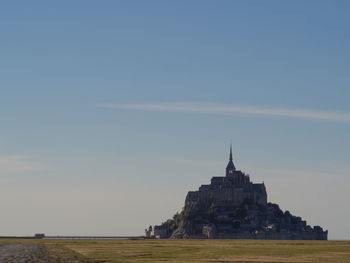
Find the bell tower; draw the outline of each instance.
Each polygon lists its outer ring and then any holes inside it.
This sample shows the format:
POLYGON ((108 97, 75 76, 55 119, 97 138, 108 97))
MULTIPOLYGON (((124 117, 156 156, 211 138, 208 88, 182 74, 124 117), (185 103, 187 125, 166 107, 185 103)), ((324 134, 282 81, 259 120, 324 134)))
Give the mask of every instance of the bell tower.
POLYGON ((226 168, 226 176, 233 175, 235 170, 236 170, 235 166, 233 162, 232 153, 232 143, 230 146, 230 151, 229 162, 226 168))

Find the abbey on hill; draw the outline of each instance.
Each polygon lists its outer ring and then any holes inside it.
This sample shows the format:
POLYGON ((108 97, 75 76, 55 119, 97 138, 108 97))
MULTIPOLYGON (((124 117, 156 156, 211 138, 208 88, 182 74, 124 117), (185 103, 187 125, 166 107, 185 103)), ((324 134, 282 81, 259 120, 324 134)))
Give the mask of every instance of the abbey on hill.
POLYGON ((232 147, 230 147, 230 153, 229 162, 226 168, 226 176, 222 177, 212 177, 210 185, 202 185, 198 191, 192 191, 188 192, 183 210, 170 219, 158 226, 150 227, 144 231, 147 238, 214 238, 237 239, 262 239, 327 240, 328 231, 324 231, 320 226, 311 227, 303 220, 299 217, 291 215, 289 211, 283 212, 277 204, 267 203, 267 195, 264 183, 256 184, 251 182, 249 176, 236 169, 232 159, 232 147))

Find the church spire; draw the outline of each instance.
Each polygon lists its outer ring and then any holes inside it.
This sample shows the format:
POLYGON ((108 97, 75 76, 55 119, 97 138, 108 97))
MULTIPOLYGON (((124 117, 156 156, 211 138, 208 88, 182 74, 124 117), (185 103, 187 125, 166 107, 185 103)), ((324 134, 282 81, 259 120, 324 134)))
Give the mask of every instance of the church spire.
POLYGON ((230 145, 230 151, 229 162, 226 168, 226 175, 233 174, 235 170, 236 170, 233 162, 232 153, 232 142, 230 145))

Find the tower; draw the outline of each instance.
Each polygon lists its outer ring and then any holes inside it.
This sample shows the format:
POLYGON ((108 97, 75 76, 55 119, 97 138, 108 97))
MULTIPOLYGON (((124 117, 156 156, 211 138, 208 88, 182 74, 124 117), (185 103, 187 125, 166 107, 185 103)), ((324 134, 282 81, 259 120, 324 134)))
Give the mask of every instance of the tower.
POLYGON ((226 168, 226 176, 233 175, 234 171, 236 170, 235 166, 233 162, 232 153, 232 143, 230 146, 230 153, 229 160, 228 164, 226 168))

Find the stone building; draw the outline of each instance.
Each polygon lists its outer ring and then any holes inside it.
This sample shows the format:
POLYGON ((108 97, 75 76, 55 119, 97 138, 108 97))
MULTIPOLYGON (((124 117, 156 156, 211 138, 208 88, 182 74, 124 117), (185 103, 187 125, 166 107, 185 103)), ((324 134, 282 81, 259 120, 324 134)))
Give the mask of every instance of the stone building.
POLYGON ((213 177, 211 180, 211 184, 201 186, 198 191, 192 191, 188 192, 185 203, 185 207, 196 206, 205 207, 209 205, 214 205, 215 207, 228 206, 234 207, 240 205, 245 200, 251 200, 255 203, 262 205, 267 205, 267 195, 264 183, 255 184, 250 181, 249 175, 244 174, 241 170, 236 170, 232 156, 232 145, 230 148, 230 153, 229 162, 226 168, 226 177, 213 177))
POLYGON ((167 229, 165 226, 157 225, 153 226, 155 227, 149 226, 149 228, 147 229, 145 229, 145 237, 148 238, 157 238, 155 239, 165 238, 169 237, 167 229))

